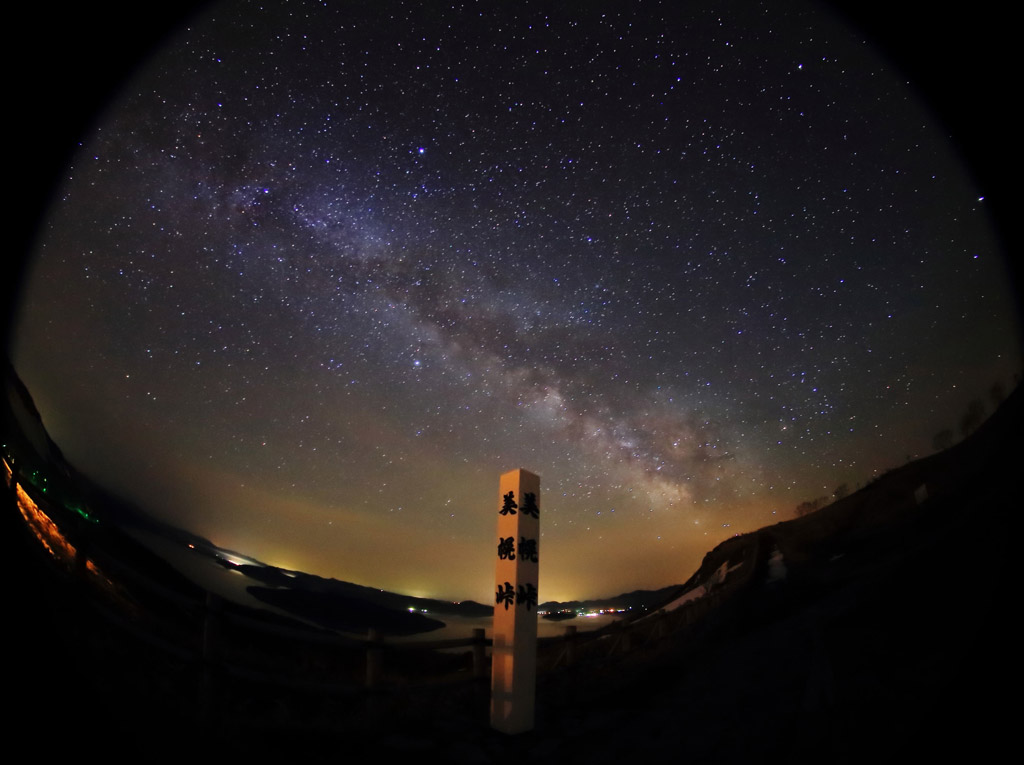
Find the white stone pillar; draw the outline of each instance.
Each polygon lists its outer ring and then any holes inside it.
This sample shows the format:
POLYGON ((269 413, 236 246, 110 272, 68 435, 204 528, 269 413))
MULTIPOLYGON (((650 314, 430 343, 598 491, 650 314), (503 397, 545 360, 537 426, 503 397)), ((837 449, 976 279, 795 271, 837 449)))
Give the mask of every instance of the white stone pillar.
POLYGON ((494 729, 511 734, 531 730, 534 725, 536 666, 539 544, 540 478, 528 471, 520 469, 503 474, 500 479, 499 490, 496 561, 496 593, 493 626, 491 724, 494 729))

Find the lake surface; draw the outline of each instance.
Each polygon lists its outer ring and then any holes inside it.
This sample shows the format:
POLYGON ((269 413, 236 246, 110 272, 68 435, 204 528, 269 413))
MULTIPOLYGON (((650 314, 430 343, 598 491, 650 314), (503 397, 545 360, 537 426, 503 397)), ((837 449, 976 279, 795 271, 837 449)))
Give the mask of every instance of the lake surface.
MULTIPOLYGON (((492 635, 493 625, 493 616, 474 618, 454 616, 446 616, 428 613, 431 618, 445 621, 445 627, 434 631, 403 637, 387 638, 392 642, 414 642, 418 640, 439 640, 471 637, 475 628, 483 628, 487 636, 492 635)), ((538 638, 563 636, 567 626, 575 626, 579 633, 599 629, 614 621, 618 618, 609 614, 590 617, 579 616, 573 619, 555 621, 538 618, 538 638)))
MULTIPOLYGON (((302 619, 287 611, 260 601, 248 592, 247 587, 261 584, 238 571, 225 568, 206 555, 147 531, 132 529, 129 533, 195 584, 221 597, 247 607, 260 609, 318 626, 313 622, 302 619)), ((429 641, 471 637, 475 628, 483 628, 489 637, 492 633, 493 617, 473 617, 451 616, 427 613, 429 617, 445 622, 444 628, 405 637, 389 637, 388 641, 401 642, 429 641)), ((597 630, 618 619, 610 614, 589 617, 578 616, 568 620, 549 620, 538 618, 538 638, 562 636, 567 626, 574 625, 579 632, 597 630)))

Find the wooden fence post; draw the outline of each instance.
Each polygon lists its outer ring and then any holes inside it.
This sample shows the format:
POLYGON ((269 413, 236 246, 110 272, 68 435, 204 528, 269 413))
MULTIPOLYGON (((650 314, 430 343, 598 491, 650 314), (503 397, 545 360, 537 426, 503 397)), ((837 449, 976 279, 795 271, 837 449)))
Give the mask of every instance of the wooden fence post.
POLYGON ((202 672, 200 680, 199 697, 200 717, 204 719, 210 716, 214 707, 215 679, 216 663, 220 656, 221 617, 223 606, 223 602, 220 597, 208 590, 205 595, 203 611, 202 656, 202 672))
POLYGON ((369 690, 375 688, 379 682, 382 666, 382 651, 380 643, 380 638, 378 630, 374 628, 370 628, 367 635, 366 652, 366 686, 369 690))
POLYGON ((576 659, 577 639, 577 627, 574 625, 567 625, 565 629, 564 638, 566 643, 565 652, 566 666, 571 667, 575 664, 576 659))
POLYGON ((216 661, 219 653, 220 633, 220 617, 223 604, 219 596, 207 590, 205 598, 202 652, 204 662, 208 664, 216 661))
POLYGON ((486 657, 485 653, 486 649, 485 634, 484 628, 473 628, 473 645, 472 649, 473 665, 473 675, 474 679, 483 679, 486 675, 486 657))

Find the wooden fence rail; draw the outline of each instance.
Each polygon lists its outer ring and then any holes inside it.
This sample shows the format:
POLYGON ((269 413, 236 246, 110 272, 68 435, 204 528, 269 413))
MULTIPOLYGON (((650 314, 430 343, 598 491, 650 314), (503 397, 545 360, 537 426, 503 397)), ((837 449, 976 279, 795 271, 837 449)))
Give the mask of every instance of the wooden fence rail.
MULTIPOLYGON (((472 636, 439 640, 389 641, 373 628, 363 637, 254 619, 241 613, 217 595, 197 589, 193 595, 167 587, 118 560, 106 557, 98 546, 86 544, 89 528, 76 529, 75 561, 62 567, 74 580, 90 582, 93 586, 81 588, 99 615, 146 643, 180 660, 203 666, 202 694, 207 698, 216 677, 230 676, 276 686, 347 693, 372 691, 386 685, 408 663, 400 660, 403 655, 449 652, 465 647, 466 653, 455 654, 455 660, 469 665, 457 673, 462 680, 480 684, 489 676, 488 648, 493 644, 483 628, 474 628, 472 636)), ((671 611, 654 612, 632 621, 617 621, 599 630, 583 632, 569 624, 561 636, 538 639, 538 671, 550 673, 646 649, 687 630, 741 582, 737 581, 671 611)), ((435 664, 440 674, 451 680, 453 662, 435 664)), ((434 678, 416 669, 416 682, 429 684, 434 678)), ((12 485, 10 495, 17 503, 19 495, 12 485)), ((43 506, 46 498, 34 497, 43 506)))

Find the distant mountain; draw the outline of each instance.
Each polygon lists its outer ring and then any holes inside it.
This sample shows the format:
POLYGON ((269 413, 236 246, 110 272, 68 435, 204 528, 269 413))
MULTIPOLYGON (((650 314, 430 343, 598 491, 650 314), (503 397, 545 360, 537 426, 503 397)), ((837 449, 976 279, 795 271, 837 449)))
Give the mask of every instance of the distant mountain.
POLYGON ((208 556, 221 564, 242 572, 260 584, 248 588, 255 598, 330 628, 363 632, 371 625, 386 634, 407 634, 437 629, 444 623, 424 616, 424 612, 472 617, 489 616, 494 608, 470 601, 451 602, 411 597, 299 572, 283 571, 233 551, 220 549, 209 540, 194 533, 156 520, 131 502, 102 487, 73 467, 50 437, 30 393, 8 360, 5 367, 4 397, 0 410, 0 422, 4 437, 4 458, 15 470, 19 482, 31 485, 49 499, 51 512, 67 511, 69 517, 53 519, 64 525, 76 515, 94 522, 93 537, 102 537, 103 545, 150 573, 159 572, 160 579, 167 579, 167 564, 123 532, 141 530, 208 556))
MULTIPOLYGON (((154 520, 143 511, 88 479, 68 463, 47 432, 30 394, 8 362, 2 416, 5 440, 5 459, 15 467, 19 481, 31 483, 57 507, 94 521, 94 536, 127 562, 168 579, 166 562, 126 537, 124 529, 142 529, 190 548, 254 580, 248 592, 262 602, 328 628, 362 633, 372 626, 383 634, 404 635, 439 629, 445 616, 486 617, 493 613, 493 604, 445 601, 415 597, 267 565, 241 554, 221 549, 198 535, 154 520)), ((706 554, 699 568, 686 583, 653 590, 639 590, 608 598, 542 603, 537 610, 552 612, 618 608, 637 616, 660 609, 687 591, 721 585, 727 577, 748 575, 756 569, 762 572, 774 550, 783 550, 786 560, 799 562, 813 544, 832 537, 860 533, 878 523, 885 523, 902 508, 910 508, 957 488, 1014 451, 1015 427, 1021 422, 1024 395, 1018 387, 993 416, 962 442, 944 451, 894 469, 854 493, 814 513, 725 540, 706 554)))
POLYGON ((611 609, 631 611, 637 614, 645 613, 652 610, 657 610, 682 592, 681 585, 671 585, 657 590, 637 590, 611 597, 561 602, 557 601, 549 601, 539 605, 537 610, 550 612, 563 611, 590 611, 602 609, 611 609))
POLYGON ((347 597, 331 591, 314 591, 299 587, 279 589, 255 586, 248 588, 248 592, 258 599, 294 615, 314 622, 326 628, 352 633, 365 633, 371 628, 377 630, 380 635, 411 635, 439 629, 445 626, 444 622, 429 617, 419 612, 396 610, 355 597, 347 597))
POLYGON ((407 635, 430 631, 444 627, 444 622, 425 615, 475 617, 487 617, 493 613, 493 608, 471 601, 452 602, 408 596, 330 578, 253 563, 233 564, 221 558, 220 563, 262 584, 248 587, 247 591, 259 600, 330 629, 362 633, 372 627, 384 635, 407 635))
POLYGON ((773 555, 799 565, 823 555, 838 555, 850 541, 874 533, 876 528, 890 525, 899 515, 930 502, 939 501, 968 487, 980 490, 979 483, 1002 471, 1008 475, 1019 470, 1020 447, 1017 434, 1024 419, 1024 392, 1019 385, 978 428, 961 442, 945 450, 892 469, 855 492, 809 515, 783 521, 755 531, 737 535, 721 542, 705 555, 700 566, 684 584, 651 591, 643 590, 605 599, 544 603, 539 608, 550 612, 591 610, 598 608, 627 608, 637 617, 647 610, 657 610, 684 593, 701 588, 710 590, 736 578, 764 574, 773 555))
POLYGON ((387 608, 407 611, 411 609, 439 614, 477 617, 490 615, 494 609, 469 600, 456 602, 409 596, 338 580, 296 571, 288 571, 271 566, 244 565, 232 567, 272 588, 283 588, 299 590, 353 600, 361 600, 387 608))
MULTIPOLYGON (((385 634, 409 634, 439 629, 444 622, 426 616, 484 618, 493 614, 493 605, 470 600, 455 602, 409 596, 316 575, 276 568, 237 552, 219 548, 206 538, 154 519, 137 506, 92 481, 69 464, 48 433, 28 390, 8 361, 5 377, 6 395, 2 414, 7 445, 5 457, 19 469, 19 480, 33 483, 67 507, 83 508, 92 520, 102 524, 108 537, 113 530, 142 530, 207 555, 224 567, 240 572, 257 583, 247 589, 258 600, 331 629, 361 632, 372 626, 385 634)), ((641 612, 669 601, 679 587, 669 587, 658 590, 627 593, 611 598, 544 604, 540 610, 615 608, 641 612)), ((119 554, 130 556, 134 563, 149 569, 167 564, 144 565, 146 554, 121 533, 117 545, 119 554)))

